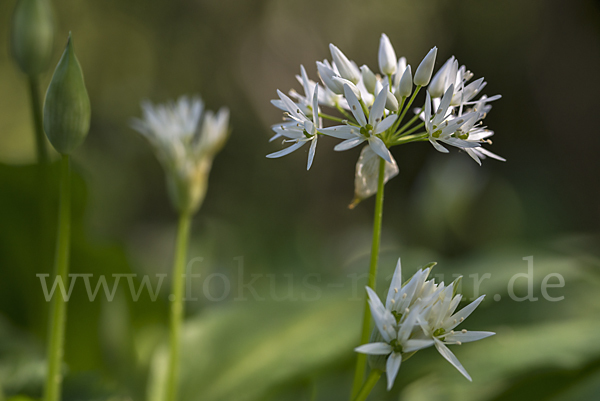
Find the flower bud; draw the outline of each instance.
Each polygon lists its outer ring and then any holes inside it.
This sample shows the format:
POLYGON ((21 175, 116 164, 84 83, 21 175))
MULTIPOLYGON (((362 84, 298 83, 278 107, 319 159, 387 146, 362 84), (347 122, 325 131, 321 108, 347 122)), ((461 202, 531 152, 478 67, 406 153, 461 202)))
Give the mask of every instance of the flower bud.
POLYGON ((361 77, 360 71, 358 69, 344 54, 341 50, 331 43, 329 46, 332 57, 341 77, 346 79, 350 81, 357 85, 361 77))
POLYGON ((432 75, 436 57, 437 53, 437 47, 433 47, 429 52, 422 61, 418 67, 415 73, 414 77, 414 81, 415 85, 422 86, 427 86, 429 83, 432 75))
POLYGON ((395 52, 391 43, 387 35, 382 34, 379 47, 378 59, 380 70, 384 75, 391 75, 395 73, 397 68, 397 61, 395 52))
POLYGON ((374 73, 370 70, 368 66, 364 65, 360 67, 360 68, 364 85, 369 93, 374 94, 375 92, 375 87, 377 82, 377 78, 374 73))
POLYGON ((49 140, 56 150, 62 154, 69 154, 83 142, 89 130, 90 122, 90 103, 84 81, 83 73, 74 52, 71 36, 70 35, 64 52, 55 70, 46 94, 44 108, 44 129, 49 140))
POLYGON ((397 95, 401 98, 410 96, 412 92, 412 85, 413 87, 411 67, 409 64, 404 71, 399 84, 397 95))
POLYGON ((324 85, 334 93, 338 95, 343 95, 343 86, 339 85, 333 79, 337 76, 334 70, 327 65, 321 62, 317 62, 317 68, 322 81, 324 85))
POLYGON ((428 90, 432 98, 439 98, 443 96, 445 89, 445 85, 448 78, 449 72, 454 62, 454 56, 452 56, 443 65, 434 76, 430 82, 428 90))
POLYGON ((350 81, 346 79, 338 77, 333 77, 333 82, 339 87, 344 88, 344 85, 346 85, 350 88, 357 98, 358 100, 362 99, 360 90, 359 90, 357 86, 355 85, 350 81))
POLYGON ((387 86, 382 89, 387 91, 387 95, 385 108, 391 111, 397 112, 399 107, 399 103, 396 97, 388 90, 388 86, 387 86))
POLYGON ((18 0, 13 13, 11 32, 11 43, 12 53, 20 69, 28 75, 34 77, 47 70, 51 61, 54 38, 54 25, 52 11, 50 5, 47 0, 18 0))

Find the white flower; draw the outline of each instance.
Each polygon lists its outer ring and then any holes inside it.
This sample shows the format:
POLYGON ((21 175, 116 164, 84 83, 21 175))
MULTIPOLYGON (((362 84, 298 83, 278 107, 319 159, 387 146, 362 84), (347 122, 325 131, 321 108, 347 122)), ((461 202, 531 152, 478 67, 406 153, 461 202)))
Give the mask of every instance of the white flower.
POLYGON ((268 158, 276 158, 284 156, 298 149, 310 141, 311 145, 309 151, 307 166, 307 171, 311 167, 314 157, 319 133, 318 131, 321 127, 321 121, 318 115, 318 85, 314 85, 312 109, 312 120, 307 117, 291 99, 279 90, 277 92, 284 107, 287 112, 287 115, 292 121, 273 127, 273 130, 280 136, 288 138, 285 142, 293 142, 294 144, 280 151, 267 155, 268 158))
POLYGON ((463 148, 480 147, 479 143, 471 142, 456 137, 454 134, 458 132, 463 133, 468 133, 467 127, 471 128, 483 115, 478 112, 471 112, 459 117, 455 118, 451 115, 450 103, 454 94, 453 85, 449 86, 433 116, 432 113, 431 98, 428 91, 426 94, 426 99, 424 115, 425 128, 429 136, 429 140, 436 150, 445 153, 449 151, 438 142, 442 142, 457 147, 463 148))
POLYGON ((391 75, 395 73, 397 69, 397 61, 395 52, 393 47, 387 35, 386 34, 382 34, 380 41, 378 56, 378 60, 380 69, 383 75, 391 75))
POLYGON ((481 296, 474 301, 457 312, 455 311, 462 297, 460 294, 454 295, 454 283, 435 294, 431 299, 423 301, 431 304, 420 313, 418 321, 427 338, 433 338, 435 346, 439 353, 455 367, 462 374, 470 381, 473 381, 466 370, 446 345, 451 344, 461 345, 462 343, 476 341, 493 335, 496 333, 483 331, 468 331, 464 329, 460 331, 453 330, 466 319, 475 309, 481 302, 485 296, 481 296))
POLYGON ((149 102, 142 102, 143 119, 132 119, 131 126, 149 140, 166 172, 170 195, 175 206, 180 211, 195 212, 204 198, 207 185, 208 176, 214 156, 223 146, 229 133, 228 123, 229 119, 229 111, 225 108, 220 109, 216 115, 210 111, 204 111, 203 101, 198 96, 190 99, 184 96, 179 98, 177 102, 172 102, 162 105, 153 105, 149 102))
POLYGON ((383 305, 378 297, 371 288, 366 287, 368 293, 370 309, 377 328, 384 342, 375 342, 359 346, 355 350, 356 352, 374 355, 389 355, 386 362, 387 390, 391 389, 400 367, 404 354, 408 354, 433 345, 434 341, 430 339, 417 339, 412 337, 413 330, 417 324, 417 320, 419 315, 419 309, 414 309, 405 313, 398 319, 383 305))
MULTIPOLYGON (((375 322, 378 335, 374 342, 357 347, 354 351, 377 356, 387 356, 385 369, 387 373, 388 391, 392 386, 402 360, 419 350, 435 345, 438 352, 470 380, 470 376, 446 345, 474 341, 488 337, 496 333, 464 330, 455 333, 454 329, 466 319, 482 301, 483 296, 479 298, 459 311, 455 311, 462 297, 461 295, 455 295, 455 289, 459 279, 447 287, 442 283, 438 285, 433 280, 426 280, 434 263, 418 270, 409 281, 402 285, 401 263, 399 259, 388 291, 385 306, 379 299, 373 290, 367 286, 370 309, 375 322)), ((378 364, 377 360, 369 362, 378 364)))
MULTIPOLYGON (((374 152, 370 146, 364 146, 356 165, 355 178, 355 198, 350 207, 352 208, 361 201, 371 196, 377 192, 377 186, 379 174, 379 163, 380 157, 374 152)), ((384 173, 384 184, 398 174, 399 170, 396 162, 392 159, 391 163, 386 161, 384 173)))
POLYGON ((374 152, 388 162, 392 163, 392 158, 390 153, 382 139, 377 136, 391 127, 399 115, 393 114, 383 119, 385 106, 387 99, 387 88, 382 89, 375 100, 370 112, 368 121, 357 97, 348 85, 344 85, 344 92, 352 113, 360 126, 346 125, 336 126, 325 128, 320 131, 324 134, 345 140, 333 148, 338 151, 347 150, 357 146, 365 141, 367 141, 374 152))
POLYGON ((427 86, 429 83, 432 75, 436 57, 437 53, 437 47, 433 47, 424 58, 418 67, 415 73, 413 82, 414 81, 415 85, 423 86, 427 86))

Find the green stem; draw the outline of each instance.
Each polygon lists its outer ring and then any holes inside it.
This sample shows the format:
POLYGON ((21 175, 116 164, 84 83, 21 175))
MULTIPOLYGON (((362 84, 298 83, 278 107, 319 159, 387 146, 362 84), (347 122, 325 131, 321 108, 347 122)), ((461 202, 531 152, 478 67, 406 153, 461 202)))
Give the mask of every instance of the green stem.
POLYGON ((352 125, 358 127, 358 125, 346 119, 343 119, 333 116, 327 114, 319 113, 319 117, 329 120, 337 122, 344 124, 347 124, 352 125))
POLYGON ((421 122, 421 123, 413 127, 412 128, 405 132, 399 131, 402 133, 397 135, 397 138, 401 138, 413 133, 418 130, 422 128, 425 124, 425 122, 421 122))
MULTIPOLYGON (((378 187, 377 191, 374 217, 373 232, 371 255, 368 282, 368 286, 375 291, 376 287, 376 281, 382 223, 382 219, 384 192, 385 159, 380 158, 378 177, 378 187)), ((357 357, 354 379, 352 390, 352 399, 357 395, 363 383, 366 367, 367 357, 365 354, 359 353, 357 357)), ((365 300, 360 345, 368 343, 370 335, 370 331, 371 315, 367 297, 365 300)))
POLYGON ((368 121, 369 118, 369 110, 368 108, 362 99, 362 97, 359 101, 360 104, 363 110, 365 116, 368 121))
POLYGON ((406 105, 406 106, 397 120, 392 129, 392 132, 395 132, 397 128, 400 124, 405 116, 407 112, 410 108, 416 97, 421 88, 421 86, 417 86, 411 97, 406 105))
POLYGON ((412 124, 418 119, 423 109, 421 108, 418 113, 417 113, 405 124, 402 127, 396 131, 396 135, 398 135, 402 133, 412 124))
POLYGON ((39 94, 39 83, 36 77, 29 77, 28 79, 30 94, 31 107, 33 124, 34 124, 34 130, 36 145, 36 150, 38 163, 43 164, 48 164, 48 156, 43 127, 41 101, 39 94))
MULTIPOLYGON (((59 401, 61 394, 62 375, 61 368, 63 359, 65 330, 67 315, 66 300, 57 293, 53 298, 50 311, 48 348, 47 353, 47 373, 44 397, 44 401, 59 401)), ((61 280, 65 289, 69 288, 68 280, 71 224, 70 211, 70 186, 71 182, 70 173, 70 161, 68 155, 63 155, 61 162, 61 173, 60 196, 58 230, 55 263, 55 279, 61 280)))
POLYGON ((397 138, 389 144, 390 147, 399 145, 411 142, 424 141, 428 141, 428 136, 427 132, 423 131, 412 135, 402 136, 401 138, 397 138))
POLYGON ((356 123, 356 121, 352 115, 347 112, 340 106, 336 104, 336 108, 341 114, 345 116, 348 121, 356 123))
POLYGON ((371 371, 366 381, 359 391, 357 395, 352 401, 365 401, 368 396, 371 392, 375 385, 379 380, 382 374, 381 370, 376 369, 371 371))
POLYGON ((172 279, 172 297, 170 320, 170 350, 166 389, 166 401, 176 401, 179 373, 181 330, 184 314, 184 305, 183 301, 185 278, 185 267, 186 261, 191 219, 191 215, 187 212, 181 212, 179 221, 172 279))

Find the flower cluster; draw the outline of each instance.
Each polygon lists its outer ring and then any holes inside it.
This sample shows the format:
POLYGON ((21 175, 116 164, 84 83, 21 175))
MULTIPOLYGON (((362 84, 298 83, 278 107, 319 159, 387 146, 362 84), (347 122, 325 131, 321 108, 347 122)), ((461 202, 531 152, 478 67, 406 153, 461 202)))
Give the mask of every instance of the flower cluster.
POLYGON ((431 49, 421 62, 414 73, 404 57, 398 58, 388 37, 384 33, 380 40, 378 56, 380 74, 375 74, 366 64, 359 67, 334 45, 330 44, 332 61, 326 60, 316 63, 321 83, 311 80, 302 65, 297 79, 302 86, 302 93, 292 90, 287 95, 278 90, 279 99, 271 102, 284 112, 284 122, 271 126, 275 134, 270 141, 280 138, 291 145, 266 157, 273 158, 284 156, 310 142, 307 169, 310 169, 315 155, 318 135, 325 135, 343 140, 333 148, 337 151, 347 150, 366 143, 356 168, 355 193, 357 200, 363 199, 375 193, 380 159, 385 160, 385 182, 397 174, 397 166, 389 150, 391 147, 411 142, 428 141, 440 152, 449 152, 443 145, 451 145, 464 151, 480 164, 482 159, 488 157, 505 160, 480 146, 491 143, 489 138, 494 133, 483 125, 483 120, 491 108, 490 102, 499 99, 500 95, 488 97, 480 94, 486 83, 483 78, 472 81, 473 74, 452 57, 433 75, 438 48, 431 49), (427 87, 425 103, 422 108, 411 108, 419 89, 427 87), (409 110, 415 114, 406 124, 401 123, 409 110), (326 113, 321 108, 334 109, 338 116, 326 113), (323 126, 323 120, 328 120, 336 125, 323 126))
POLYGON ((197 97, 190 99, 184 96, 179 98, 177 102, 172 102, 162 105, 153 105, 149 102, 142 102, 143 119, 133 119, 131 126, 149 140, 166 172, 170 195, 176 209, 181 212, 193 213, 198 209, 206 193, 208 176, 212 165, 212 160, 224 145, 229 133, 228 123, 229 119, 229 111, 225 108, 220 109, 218 113, 204 110, 204 105, 201 99, 197 97))
POLYGON ((443 283, 437 284, 433 279, 427 280, 434 263, 420 269, 403 286, 400 259, 398 263, 389 288, 385 306, 371 288, 367 287, 371 312, 376 325, 375 337, 377 341, 357 347, 354 351, 376 356, 373 361, 383 357, 387 358, 383 367, 387 374, 388 389, 391 389, 403 359, 407 358, 417 351, 434 345, 439 353, 464 375, 470 381, 471 377, 446 345, 476 341, 496 334, 492 332, 479 331, 455 330, 475 309, 481 302, 485 296, 480 297, 457 312, 455 312, 463 296, 456 293, 459 278, 448 286, 443 283))

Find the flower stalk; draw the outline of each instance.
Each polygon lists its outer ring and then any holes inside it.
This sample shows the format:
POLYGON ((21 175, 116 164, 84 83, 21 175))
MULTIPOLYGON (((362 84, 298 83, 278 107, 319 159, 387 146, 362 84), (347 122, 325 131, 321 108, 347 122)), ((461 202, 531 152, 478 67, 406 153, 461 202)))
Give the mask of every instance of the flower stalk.
POLYGON ((370 373, 365 382, 359 390, 355 398, 353 398, 353 401, 364 401, 370 394, 372 390, 376 384, 379 380, 382 374, 382 371, 378 369, 373 369, 370 373))
POLYGON ((190 230, 191 214, 185 211, 180 213, 173 268, 172 287, 172 300, 170 313, 169 336, 169 360, 166 390, 166 401, 176 401, 177 395, 181 347, 181 329, 184 316, 184 291, 185 269, 190 230))
POLYGON ((48 164, 48 155, 43 127, 42 112, 42 105, 39 93, 39 82, 37 78, 29 76, 28 79, 30 94, 30 100, 32 117, 36 146, 37 162, 43 165, 48 164))
MULTIPOLYGON (((50 312, 48 348, 47 355, 47 372, 44 396, 44 401, 58 401, 61 397, 62 374, 61 369, 64 352, 64 343, 67 315, 66 300, 57 294, 52 301, 50 312)), ((70 210, 71 198, 70 155, 63 155, 61 162, 61 176, 57 241, 55 263, 55 279, 62 280, 64 287, 68 288, 68 282, 71 222, 70 210)))
MULTIPOLYGON (((381 157, 379 161, 378 184, 375 205, 371 254, 368 281, 368 286, 372 288, 376 287, 377 268, 378 264, 383 211, 384 191, 385 161, 381 157)), ((367 360, 366 355, 360 353, 357 357, 354 380, 352 390, 352 400, 358 394, 363 384, 367 360)), ((365 344, 369 342, 370 332, 371 314, 368 302, 368 298, 365 298, 365 302, 360 344, 365 344)))

